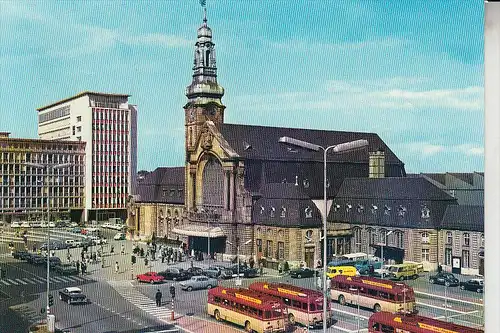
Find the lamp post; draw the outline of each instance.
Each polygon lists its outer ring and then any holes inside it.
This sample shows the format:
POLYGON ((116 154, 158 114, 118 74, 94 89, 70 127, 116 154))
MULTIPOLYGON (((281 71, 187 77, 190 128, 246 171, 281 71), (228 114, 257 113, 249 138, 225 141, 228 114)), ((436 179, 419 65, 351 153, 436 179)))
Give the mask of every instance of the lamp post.
POLYGON ((356 291, 357 293, 357 332, 359 333, 360 327, 360 310, 359 293, 359 288, 350 288, 350 291, 356 291))
MULTIPOLYGON (((235 285, 237 286, 241 285, 240 274, 240 267, 239 248, 239 240, 237 240, 236 249, 237 247, 237 276, 235 281, 235 285)), ((245 245, 249 244, 252 240, 250 239, 243 244, 245 245)), ((232 246, 234 244, 231 242, 226 240, 226 243, 232 246)))
MULTIPOLYGON (((387 236, 394 232, 392 230, 385 233, 385 237, 384 241, 381 246, 381 250, 382 264, 383 265, 385 264, 384 253, 384 244, 387 244, 387 236)), ((383 271, 382 269, 381 274, 382 280, 384 277, 384 269, 383 271)))
POLYGON ((278 142, 287 144, 315 151, 323 150, 323 174, 324 178, 323 195, 324 202, 323 213, 323 297, 323 332, 326 333, 327 327, 327 281, 326 277, 327 261, 327 183, 327 154, 328 150, 332 149, 334 153, 342 153, 357 150, 365 147, 369 144, 367 140, 358 140, 325 147, 285 136, 279 138, 278 142))
MULTIPOLYGON (((47 324, 48 324, 50 312, 49 298, 50 288, 50 226, 50 194, 49 189, 47 195, 46 201, 47 199, 47 274, 46 278, 47 282, 46 289, 46 304, 47 324)), ((71 163, 53 164, 41 164, 37 163, 25 162, 24 165, 34 168, 44 170, 44 176, 49 176, 49 169, 52 170, 52 174, 55 169, 62 169, 71 166, 71 163)), ((42 212, 43 210, 43 187, 42 189, 42 212)), ((47 185, 48 187, 50 184, 50 180, 47 185)))

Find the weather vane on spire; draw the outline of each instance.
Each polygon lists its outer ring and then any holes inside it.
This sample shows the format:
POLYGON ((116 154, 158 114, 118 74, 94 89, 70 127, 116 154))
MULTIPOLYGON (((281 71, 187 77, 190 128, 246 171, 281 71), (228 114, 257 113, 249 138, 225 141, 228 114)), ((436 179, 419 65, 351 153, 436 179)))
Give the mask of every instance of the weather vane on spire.
POLYGON ((203 7, 204 11, 204 17, 203 21, 206 22, 207 22, 206 13, 206 0, 199 0, 201 6, 203 7))

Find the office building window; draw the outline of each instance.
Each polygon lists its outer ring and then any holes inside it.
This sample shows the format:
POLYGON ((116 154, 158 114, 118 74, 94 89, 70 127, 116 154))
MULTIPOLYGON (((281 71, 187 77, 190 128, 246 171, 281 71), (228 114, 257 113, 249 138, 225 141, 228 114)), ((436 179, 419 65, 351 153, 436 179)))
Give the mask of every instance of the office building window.
POLYGON ((453 243, 453 236, 452 232, 448 231, 446 234, 446 244, 448 245, 452 245, 453 243))
POLYGON ((445 256, 444 260, 445 265, 451 265, 452 261, 452 249, 450 248, 446 248, 445 251, 445 256))
POLYGON ((262 239, 256 239, 257 251, 258 253, 262 253, 262 239))
POLYGON ((470 258, 470 254, 469 250, 462 250, 462 267, 465 268, 469 268, 470 258))
POLYGON ((470 234, 468 233, 464 233, 463 236, 463 245, 466 246, 470 246, 470 234))
POLYGON ((422 258, 421 256, 422 261, 424 261, 429 262, 430 260, 430 250, 428 249, 422 249, 422 258))
POLYGON ((422 232, 421 236, 422 242, 422 243, 426 243, 426 244, 430 242, 430 240, 429 233, 427 232, 422 232))
POLYGON ((278 242, 278 259, 284 259, 284 242, 278 242))
POLYGON ((265 257, 272 258, 272 252, 273 242, 271 240, 267 240, 266 250, 265 257))

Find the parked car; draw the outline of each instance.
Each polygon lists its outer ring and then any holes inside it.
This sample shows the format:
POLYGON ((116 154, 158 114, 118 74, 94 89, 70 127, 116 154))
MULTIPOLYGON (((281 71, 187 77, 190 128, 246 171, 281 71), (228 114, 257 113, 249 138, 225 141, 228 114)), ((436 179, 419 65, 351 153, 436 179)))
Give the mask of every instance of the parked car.
POLYGON ((189 279, 193 276, 185 270, 181 268, 177 268, 173 267, 171 268, 167 268, 166 270, 158 272, 158 276, 159 274, 167 280, 180 281, 184 281, 189 279))
POLYGON ((12 222, 10 226, 12 227, 10 228, 20 228, 21 226, 21 224, 19 222, 15 221, 13 222, 12 222))
POLYGON ((210 289, 218 285, 218 283, 217 279, 208 277, 209 276, 193 276, 192 278, 186 281, 180 283, 181 289, 184 290, 190 291, 198 289, 210 289))
POLYGON ((234 274, 232 270, 230 269, 225 269, 221 270, 219 275, 218 278, 223 279, 229 279, 233 278, 234 274))
MULTIPOLYGON (((223 266, 213 265, 211 266, 210 266, 206 269, 203 270, 203 274, 199 274, 201 275, 204 275, 209 277, 212 278, 218 278, 221 274, 222 271, 227 269, 227 268, 223 266)), ((231 275, 233 274, 231 269, 231 275)))
POLYGON ((33 222, 29 222, 31 223, 31 227, 34 228, 41 228, 42 226, 42 221, 31 221, 33 222))
POLYGON ((72 239, 68 239, 63 242, 68 245, 71 248, 73 248, 81 246, 81 241, 79 240, 72 239))
POLYGON ((484 289, 484 280, 481 278, 475 278, 464 282, 460 282, 460 289, 465 290, 474 291, 478 293, 483 293, 484 289))
POLYGON ((31 228, 31 226, 30 222, 24 221, 20 224, 20 227, 25 228, 31 228))
POLYGON ((17 250, 12 253, 13 257, 13 258, 23 260, 27 260, 28 257, 32 255, 32 254, 27 251, 23 250, 17 250))
POLYGON ((71 222, 69 225, 70 227, 75 228, 79 226, 78 223, 74 222, 71 222))
POLYGON ((383 265, 381 268, 377 269, 374 270, 374 274, 372 275, 375 277, 382 278, 388 278, 390 273, 390 268, 391 270, 392 265, 383 265))
POLYGON ((41 255, 36 254, 32 254, 26 259, 28 263, 36 265, 42 265, 42 264, 46 263, 46 257, 41 255))
POLYGON ((446 272, 442 272, 435 275, 429 277, 429 283, 434 284, 438 284, 448 286, 459 286, 459 280, 451 273, 446 272))
MULTIPOLYGON (((233 274, 238 274, 238 264, 234 264, 229 267, 229 270, 230 268, 233 272, 233 274)), ((250 267, 246 266, 242 265, 244 264, 240 264, 239 267, 239 273, 242 274, 248 268, 250 267)))
MULTIPOLYGON (((55 256, 53 257, 49 257, 49 263, 50 267, 54 267, 61 264, 62 263, 60 258, 55 256)), ((45 258, 46 260, 46 257, 45 258)))
POLYGON ((159 283, 163 282, 165 278, 157 273, 155 272, 148 272, 146 273, 137 275, 136 279, 137 279, 138 282, 145 282, 153 284, 155 283, 159 283))
POLYGON ((89 302, 86 296, 86 295, 83 294, 81 289, 77 287, 69 287, 59 291, 59 298, 60 300, 68 303, 69 304, 75 304, 79 303, 81 304, 85 304, 89 302))
POLYGON ((253 268, 248 268, 244 271, 243 276, 246 278, 251 278, 258 277, 259 275, 259 273, 257 269, 253 268))
POLYGON ((194 266, 189 268, 186 271, 193 276, 198 275, 204 275, 204 271, 203 269, 199 267, 194 266))
POLYGON ((74 264, 62 264, 62 263, 55 266, 54 266, 53 270, 58 273, 62 275, 78 275, 78 272, 74 264))
POLYGON ((302 267, 302 268, 295 269, 290 271, 290 277, 294 278, 298 278, 313 277, 318 275, 317 271, 311 269, 306 267, 302 267))
POLYGON ((120 232, 116 234, 115 235, 113 238, 115 240, 125 240, 126 238, 126 237, 125 233, 120 232))
MULTIPOLYGON (((66 249, 70 246, 60 241, 52 241, 51 240, 49 249, 52 250, 66 249)), ((39 248, 41 249, 39 250, 46 251, 47 249, 47 243, 43 243, 39 248)))

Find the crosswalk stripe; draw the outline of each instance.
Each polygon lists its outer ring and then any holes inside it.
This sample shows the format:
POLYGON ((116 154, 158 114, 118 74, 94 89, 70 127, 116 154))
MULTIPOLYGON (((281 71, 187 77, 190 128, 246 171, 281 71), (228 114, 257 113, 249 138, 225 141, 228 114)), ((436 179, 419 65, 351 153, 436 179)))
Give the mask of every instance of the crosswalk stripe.
POLYGON ((86 280, 80 277, 76 276, 72 276, 72 278, 78 281, 86 281, 86 280))
POLYGON ((67 282, 75 282, 74 280, 69 277, 63 276, 59 276, 58 278, 63 280, 67 282))
POLYGON ((11 285, 9 283, 3 280, 0 280, 0 282, 1 282, 8 286, 11 285))
POLYGON ((67 282, 59 277, 51 277, 51 279, 55 280, 57 282, 67 282))
POLYGON ((46 279, 41 277, 35 276, 33 277, 32 278, 32 279, 39 282, 40 283, 45 283, 46 281, 46 279))
POLYGON ((7 280, 11 283, 17 285, 18 285, 20 284, 15 281, 11 279, 5 279, 7 280))
POLYGON ((24 281, 20 279, 14 279, 17 281, 25 285, 29 284, 24 281))
POLYGON ((38 284, 39 282, 33 279, 25 278, 23 279, 26 281, 27 281, 32 284, 38 284))

